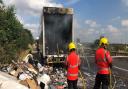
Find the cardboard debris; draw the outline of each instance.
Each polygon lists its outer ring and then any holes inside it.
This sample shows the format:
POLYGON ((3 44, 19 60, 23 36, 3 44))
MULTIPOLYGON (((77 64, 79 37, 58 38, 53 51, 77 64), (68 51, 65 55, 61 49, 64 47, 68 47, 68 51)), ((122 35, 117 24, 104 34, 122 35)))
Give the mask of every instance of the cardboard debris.
POLYGON ((26 80, 28 84, 30 89, 39 89, 38 85, 37 84, 34 79, 26 79, 26 80))
POLYGON ((19 83, 15 78, 5 73, 1 72, 0 73, 0 89, 29 89, 27 87, 20 84, 19 83))
POLYGON ((19 83, 27 87, 29 87, 29 86, 26 80, 20 80, 19 83))
POLYGON ((20 79, 19 80, 19 84, 23 85, 21 86, 25 85, 24 86, 29 88, 32 89, 49 89, 51 87, 54 89, 62 89, 67 88, 67 84, 66 71, 62 68, 54 68, 50 66, 40 66, 42 65, 38 64, 38 70, 36 70, 36 68, 32 65, 28 63, 19 63, 21 64, 15 63, 18 68, 19 69, 15 70, 12 67, 12 71, 9 73, 16 78, 20 79), (44 83, 45 87, 43 88, 42 88, 44 83))

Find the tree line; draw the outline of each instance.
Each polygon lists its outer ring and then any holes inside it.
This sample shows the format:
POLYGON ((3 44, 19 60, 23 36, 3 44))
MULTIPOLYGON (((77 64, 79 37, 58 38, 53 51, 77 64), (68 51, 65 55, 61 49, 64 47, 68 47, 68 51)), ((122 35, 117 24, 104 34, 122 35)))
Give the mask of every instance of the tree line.
POLYGON ((15 12, 15 8, 14 6, 10 6, 8 7, 3 4, 2 0, 0 0, 0 64, 10 63, 13 60, 18 60, 19 58, 20 53, 25 50, 28 49, 28 44, 32 44, 33 42, 33 37, 31 33, 27 28, 26 30, 17 18, 15 14, 16 14, 15 12))

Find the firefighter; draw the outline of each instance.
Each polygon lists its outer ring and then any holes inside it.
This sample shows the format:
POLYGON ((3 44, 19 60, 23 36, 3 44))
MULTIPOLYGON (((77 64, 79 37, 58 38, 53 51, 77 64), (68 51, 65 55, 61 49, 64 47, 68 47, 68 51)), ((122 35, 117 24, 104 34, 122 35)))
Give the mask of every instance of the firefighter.
POLYGON ((67 57, 66 61, 67 73, 67 77, 68 89, 79 89, 77 87, 78 75, 80 63, 80 59, 78 55, 76 53, 76 47, 74 43, 72 41, 68 46, 69 51, 69 55, 67 57))
POLYGON ((102 85, 102 89, 108 89, 109 88, 110 80, 110 75, 111 71, 110 73, 110 68, 112 68, 112 56, 111 58, 110 53, 107 49, 107 47, 109 43, 108 44, 108 39, 104 37, 103 36, 100 40, 99 45, 99 47, 96 51, 95 58, 95 62, 97 66, 98 70, 95 80, 95 84, 93 89, 100 89, 101 84, 102 85))

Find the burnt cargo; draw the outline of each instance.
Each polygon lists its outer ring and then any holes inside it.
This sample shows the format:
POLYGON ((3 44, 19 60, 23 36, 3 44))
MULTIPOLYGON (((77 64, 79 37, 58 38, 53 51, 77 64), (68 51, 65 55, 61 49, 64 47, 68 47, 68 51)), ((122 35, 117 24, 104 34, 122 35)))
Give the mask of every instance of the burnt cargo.
POLYGON ((73 20, 72 22, 73 18, 73 9, 69 8, 64 8, 48 7, 44 7, 43 10, 42 18, 41 22, 41 26, 42 32, 41 30, 41 35, 40 39, 42 40, 42 48, 43 56, 54 55, 67 54, 67 44, 68 46, 69 42, 71 42, 73 38, 73 34, 71 33, 73 33, 72 26, 73 20))

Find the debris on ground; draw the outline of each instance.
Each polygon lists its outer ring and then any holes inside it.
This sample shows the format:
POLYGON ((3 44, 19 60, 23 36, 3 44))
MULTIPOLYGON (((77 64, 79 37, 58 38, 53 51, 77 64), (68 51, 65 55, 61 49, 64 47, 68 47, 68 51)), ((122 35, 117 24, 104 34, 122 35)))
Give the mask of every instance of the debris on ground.
MULTIPOLYGON (((28 89, 26 88, 35 89, 50 89, 48 88, 53 89, 65 89, 67 86, 66 71, 62 68, 54 68, 51 66, 46 65, 42 66, 39 62, 37 66, 38 67, 36 67, 29 63, 23 62, 17 63, 13 61, 12 65, 10 67, 9 65, 9 69, 8 71, 8 67, 7 67, 1 68, 1 71, 4 71, 0 73, 0 74, 4 72, 5 72, 4 75, 5 77, 5 74, 9 76, 8 78, 11 80, 13 79, 11 77, 15 78, 14 80, 15 82, 13 83, 12 81, 12 85, 16 83, 16 84, 20 84, 17 86, 21 86, 19 85, 26 87, 21 89, 28 89)), ((1 87, 3 87, 2 89, 7 89, 2 86, 4 86, 5 83, 9 83, 9 81, 3 82, 2 80, 0 83, 1 87)), ((20 89, 22 88, 18 88, 16 89, 20 89)))
MULTIPOLYGON (((0 89, 66 89, 68 88, 66 74, 66 70, 64 68, 60 67, 55 67, 46 65, 42 65, 39 63, 38 62, 36 67, 35 65, 29 63, 23 62, 14 62, 13 60, 12 64, 4 65, 0 67, 0 71, 3 71, 1 72, 0 73, 0 89)), ((97 73, 93 73, 89 72, 88 68, 84 64, 81 68, 83 77, 84 77, 84 82, 83 84, 83 79, 80 75, 78 81, 78 85, 79 89, 84 89, 83 86, 87 87, 85 88, 88 89, 92 89, 94 85, 95 79, 95 74, 97 73)), ((117 71, 114 71, 114 73, 115 77, 113 87, 114 85, 115 89, 127 89, 128 81, 127 83, 127 78, 122 77, 115 72, 117 71)))

